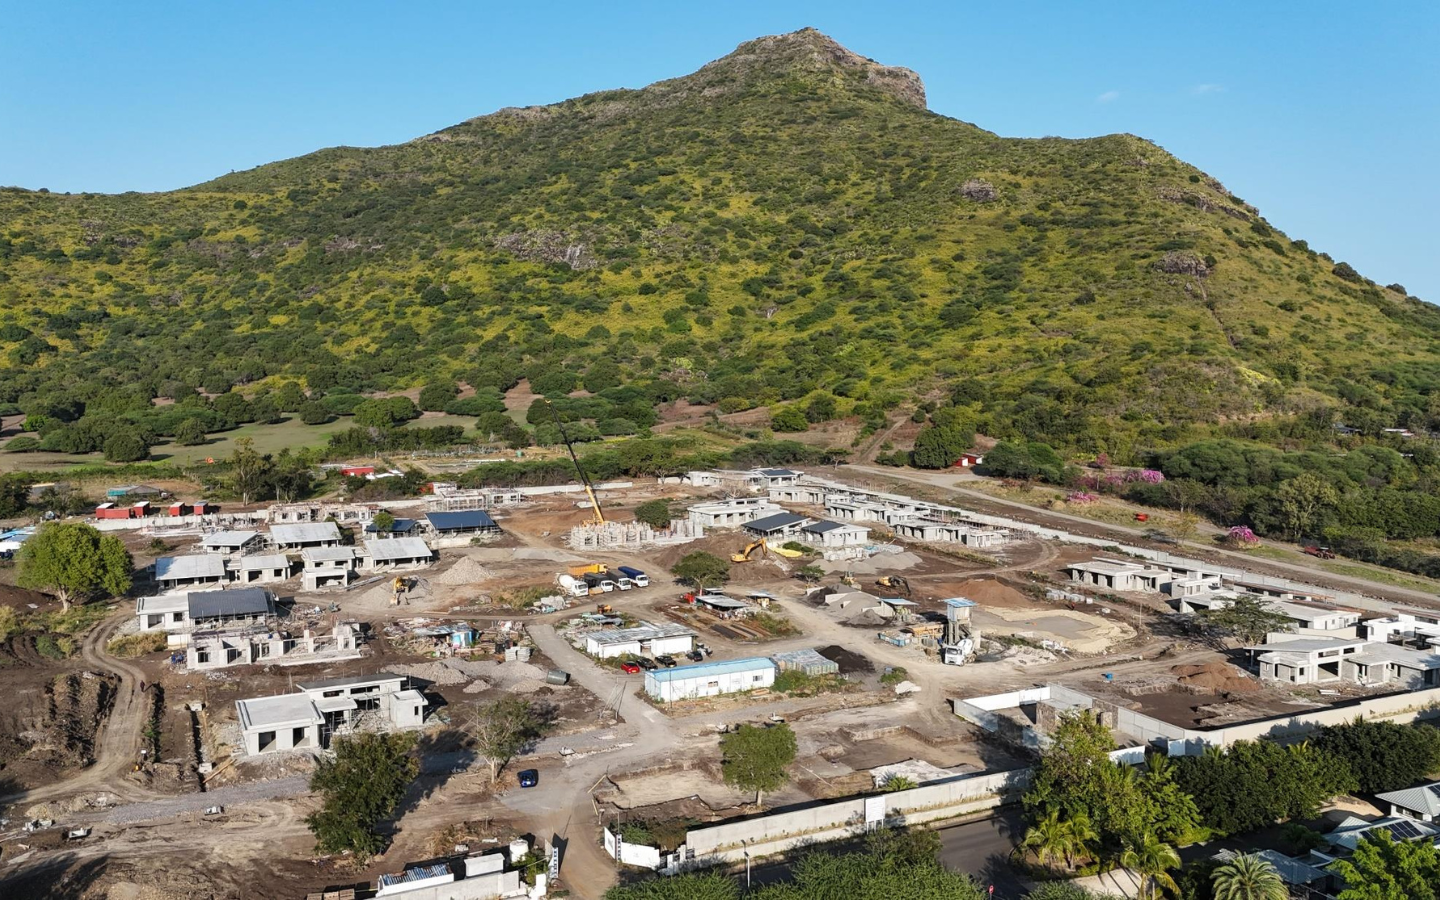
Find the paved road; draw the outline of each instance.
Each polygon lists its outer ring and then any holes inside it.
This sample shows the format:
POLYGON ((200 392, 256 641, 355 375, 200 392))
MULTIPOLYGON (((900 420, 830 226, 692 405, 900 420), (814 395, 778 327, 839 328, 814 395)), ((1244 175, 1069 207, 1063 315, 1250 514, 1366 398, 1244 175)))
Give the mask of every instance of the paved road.
MULTIPOLYGON (((1193 542, 1186 542, 1174 548, 1177 555, 1187 551, 1205 557, 1220 556, 1237 568, 1259 573, 1268 568, 1281 571, 1298 581, 1312 583, 1319 579, 1344 585, 1364 595, 1351 603, 1389 613, 1398 601, 1433 607, 1436 603, 1435 593, 1396 586, 1358 577, 1333 573, 1314 566, 1253 556, 1244 553, 1193 542)), ((848 465, 841 467, 868 476, 914 483, 945 490, 955 494, 1025 513, 1013 516, 1016 521, 1062 529, 1067 525, 1084 526, 1074 530, 1082 534, 1099 532, 1122 535, 1132 538, 1145 538, 1147 529, 1108 523, 1044 509, 961 487, 953 474, 932 474, 869 466, 848 465)), ((1355 567, 1364 567, 1362 563, 1354 562, 1355 567)))
POLYGON ((993 885, 995 900, 1021 900, 1027 888, 1008 863, 1010 854, 1022 828, 1018 811, 1010 810, 996 817, 943 829, 938 832, 941 839, 940 861, 950 870, 973 875, 983 888, 993 885))

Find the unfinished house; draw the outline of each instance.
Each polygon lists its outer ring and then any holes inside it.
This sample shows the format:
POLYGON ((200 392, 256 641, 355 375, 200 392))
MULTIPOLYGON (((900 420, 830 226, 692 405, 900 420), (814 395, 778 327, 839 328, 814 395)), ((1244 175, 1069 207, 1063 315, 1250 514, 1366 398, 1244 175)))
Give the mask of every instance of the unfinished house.
POLYGON ((157 558, 154 565, 155 583, 163 591, 171 591, 187 587, 224 584, 230 580, 225 558, 214 554, 197 554, 195 555, 157 558))
POLYGON ((356 555, 354 549, 347 547, 322 547, 305 549, 301 554, 303 569, 302 576, 303 586, 306 591, 314 591, 324 587, 342 587, 348 584, 356 563, 356 555))
POLYGON ((837 549, 865 546, 869 539, 869 528, 861 525, 846 524, 830 521, 817 521, 803 525, 799 530, 799 539, 803 542, 824 549, 837 549))
POLYGON ((896 535, 913 540, 936 542, 956 543, 979 549, 994 549, 1006 542, 1006 533, 1000 530, 924 516, 904 516, 895 519, 891 524, 896 535))
POLYGON ((246 754, 255 755, 293 749, 322 749, 328 747, 332 736, 362 730, 395 730, 422 726, 427 702, 419 690, 408 688, 406 676, 380 672, 375 675, 349 676, 298 683, 299 693, 236 701, 246 754))
POLYGON ((233 562, 234 570, 234 580, 242 584, 254 584, 280 582, 290 578, 291 563, 288 557, 283 554, 246 555, 233 562))
POLYGON ((310 503, 275 504, 269 507, 266 512, 266 520, 270 525, 283 524, 322 523, 331 520, 342 525, 365 525, 372 521, 376 508, 365 504, 316 502, 310 503))
POLYGON ((277 599, 268 591, 258 587, 145 597, 137 599, 137 615, 140 631, 163 631, 176 634, 184 634, 201 629, 216 629, 233 626, 266 624, 278 615, 277 599))
POLYGON ((688 517, 693 524, 703 529, 739 527, 757 518, 777 513, 783 511, 767 499, 759 497, 736 498, 693 505, 688 510, 688 517))
POLYGON ((748 473, 757 485, 766 489, 785 487, 796 485, 802 474, 793 470, 782 468, 760 468, 748 473))
POLYGON ((487 512, 480 510, 446 512, 429 512, 425 514, 429 526, 437 537, 443 538, 469 537, 500 534, 501 529, 487 512))
POLYGON ((1246 648, 1254 654, 1261 680, 1300 684, 1320 684, 1340 681, 1368 685, 1393 685, 1407 689, 1440 686, 1440 654, 1354 638, 1299 637, 1284 633, 1272 633, 1264 646, 1246 648))
POLYGON ((788 503, 815 506, 820 506, 825 503, 828 491, 825 487, 798 482, 794 483, 768 487, 768 498, 775 503, 788 503))
POLYGON ((202 538, 200 545, 204 552, 232 556, 239 555, 259 549, 265 544, 259 531, 232 531, 228 530, 211 533, 202 538))
POLYGON ((1371 641, 1396 642, 1440 649, 1440 612, 1429 612, 1414 610, 1397 610, 1393 616, 1370 619, 1358 624, 1358 635, 1371 641))
POLYGON ((272 525, 270 529, 271 540, 276 548, 283 551, 300 550, 323 547, 337 547, 341 545, 342 539, 338 526, 332 521, 311 523, 272 525))
POLYGON ((393 570, 425 567, 434 562, 435 554, 424 541, 418 538, 394 538, 390 539, 365 541, 363 548, 358 555, 360 567, 367 570, 393 570))
POLYGON ((1108 590, 1126 592, 1158 592, 1173 580, 1173 574, 1167 569, 1133 563, 1099 559, 1073 564, 1066 567, 1067 573, 1073 582, 1089 585, 1108 590))
POLYGON ((751 535, 769 540, 782 540, 797 535, 802 525, 810 521, 807 517, 787 512, 780 512, 749 521, 740 527, 751 535))
POLYGON ((353 622, 336 623, 328 635, 305 629, 298 635, 285 631, 260 626, 214 631, 193 631, 186 651, 187 670, 202 671, 241 665, 255 664, 288 666, 331 662, 359 657, 360 626, 353 622))
POLYGON ((586 653, 601 659, 615 658, 627 655, 639 656, 644 655, 656 656, 674 654, 684 654, 691 651, 696 632, 682 625, 671 623, 663 623, 656 625, 646 624, 631 628, 595 631, 584 635, 586 653))
POLYGON ((364 527, 363 531, 367 537, 385 538, 394 537, 418 536, 422 528, 419 520, 408 518, 395 518, 389 528, 381 531, 373 521, 364 527))

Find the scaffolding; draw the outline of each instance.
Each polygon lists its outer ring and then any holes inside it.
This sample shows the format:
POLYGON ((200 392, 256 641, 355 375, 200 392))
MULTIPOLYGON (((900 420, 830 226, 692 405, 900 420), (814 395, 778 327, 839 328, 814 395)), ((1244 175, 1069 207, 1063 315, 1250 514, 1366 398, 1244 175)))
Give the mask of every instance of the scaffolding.
POLYGON ((704 527, 687 519, 673 519, 667 529, 656 529, 642 522, 607 522, 602 524, 588 523, 575 526, 571 530, 569 545, 572 549, 581 550, 630 549, 646 546, 669 545, 691 542, 704 536, 704 527))

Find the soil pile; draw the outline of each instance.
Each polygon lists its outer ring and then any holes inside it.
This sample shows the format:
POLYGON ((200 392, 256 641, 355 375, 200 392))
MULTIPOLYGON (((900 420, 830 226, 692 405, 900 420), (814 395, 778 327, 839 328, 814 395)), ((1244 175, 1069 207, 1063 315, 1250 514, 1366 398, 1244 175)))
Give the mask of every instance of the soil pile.
POLYGON ((861 673, 866 674, 873 673, 875 669, 874 665, 869 658, 837 645, 831 645, 818 650, 819 654, 829 660, 838 664, 840 674, 846 674, 861 673))
POLYGON ((494 574, 473 558, 467 556, 460 559, 446 571, 434 577, 433 582, 440 585, 455 586, 471 585, 495 578, 494 574))
POLYGON ((1259 684, 1227 663, 1218 661, 1201 665, 1182 665, 1172 667, 1171 673, 1177 676, 1179 683, 1189 688, 1212 692, 1229 694, 1254 692, 1260 689, 1259 684))

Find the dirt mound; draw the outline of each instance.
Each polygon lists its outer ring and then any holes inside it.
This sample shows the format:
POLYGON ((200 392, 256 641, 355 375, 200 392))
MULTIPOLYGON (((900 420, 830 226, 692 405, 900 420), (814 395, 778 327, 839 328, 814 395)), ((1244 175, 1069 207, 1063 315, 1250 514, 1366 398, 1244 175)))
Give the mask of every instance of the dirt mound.
POLYGON ((46 687, 44 709, 40 716, 28 722, 18 738, 32 742, 27 752, 29 758, 49 767, 60 769, 84 767, 94 762, 96 733, 113 704, 117 678, 86 672, 57 676, 46 687))
POLYGON ((964 580, 960 585, 960 595, 974 601, 982 607, 1015 608, 1033 608, 1038 606, 1039 602, 1023 593, 1019 590, 995 577, 981 577, 964 580))
POLYGON ((831 645, 818 650, 819 654, 829 660, 838 664, 840 674, 862 673, 866 674, 874 672, 874 665, 869 658, 837 645, 831 645))
POLYGON ((1219 693, 1248 693, 1258 691, 1260 685, 1253 679, 1248 677, 1227 663, 1218 661, 1201 665, 1179 665, 1171 668, 1170 672, 1178 677, 1178 682, 1186 687, 1219 693))
POLYGON ((467 556, 460 559, 447 570, 431 579, 436 584, 452 586, 472 585, 495 578, 494 574, 473 558, 467 556))
MULTIPOLYGON (((726 531, 717 531, 701 539, 658 549, 650 558, 655 559, 666 572, 687 554, 699 551, 707 552, 728 560, 730 556, 743 550, 747 542, 746 536, 738 532, 726 531)), ((651 571, 652 580, 655 573, 651 571)))

